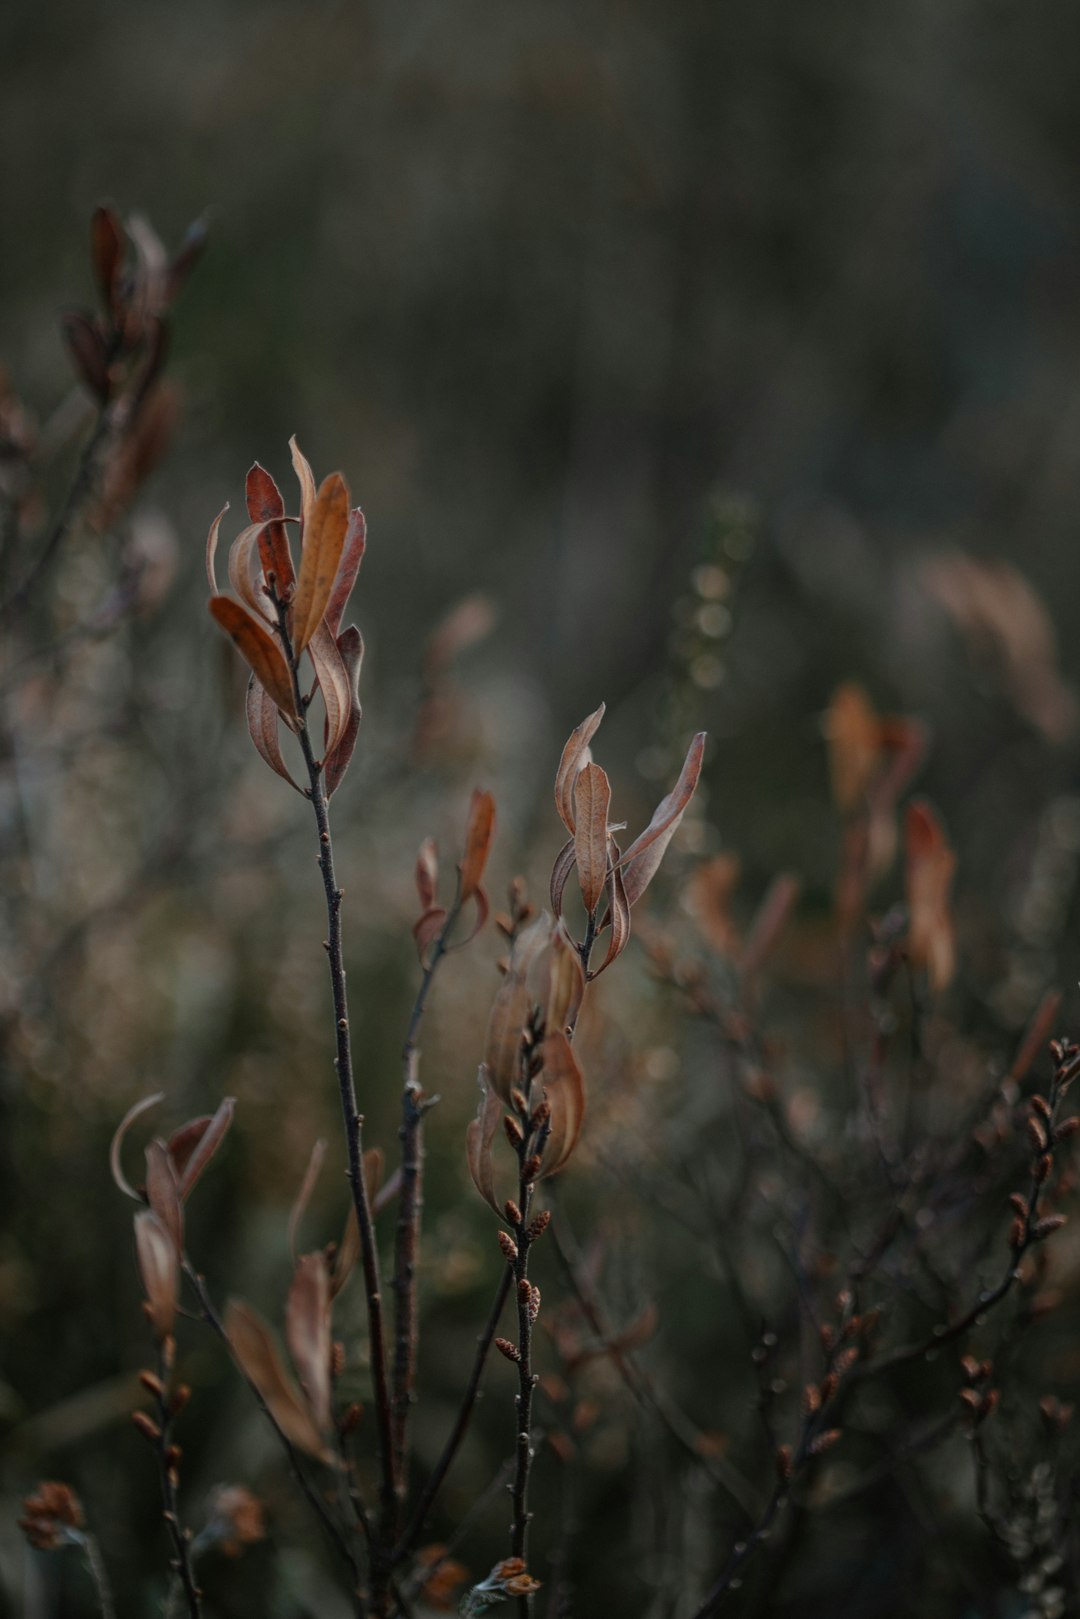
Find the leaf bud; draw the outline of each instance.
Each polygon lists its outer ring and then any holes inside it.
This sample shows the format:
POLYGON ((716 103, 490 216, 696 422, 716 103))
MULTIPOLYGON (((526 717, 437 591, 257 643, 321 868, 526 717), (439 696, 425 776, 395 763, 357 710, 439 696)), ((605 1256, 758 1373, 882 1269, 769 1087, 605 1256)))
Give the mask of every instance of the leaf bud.
POLYGON ((545 1209, 539 1213, 529 1226, 527 1234, 530 1242, 535 1242, 547 1229, 551 1220, 551 1209, 545 1209))
POLYGON ((140 1433, 151 1443, 156 1443, 161 1437, 161 1430, 145 1412, 135 1410, 131 1415, 131 1420, 140 1433))
POLYGON ((520 1362, 520 1350, 509 1340, 502 1337, 495 1337, 495 1346, 504 1357, 516 1364, 520 1362))
POLYGON ((507 1232, 501 1231, 497 1234, 499 1245, 506 1259, 511 1263, 517 1262, 518 1254, 517 1245, 507 1232))

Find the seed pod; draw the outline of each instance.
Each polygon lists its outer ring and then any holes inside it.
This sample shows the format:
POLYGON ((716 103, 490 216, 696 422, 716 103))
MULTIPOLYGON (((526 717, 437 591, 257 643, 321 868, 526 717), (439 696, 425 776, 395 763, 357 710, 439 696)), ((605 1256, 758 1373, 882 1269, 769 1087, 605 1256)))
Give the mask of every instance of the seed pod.
POLYGON ((541 1294, 538 1286, 534 1285, 531 1288, 530 1298, 528 1304, 528 1311, 530 1322, 535 1324, 539 1314, 541 1303, 541 1294))
POLYGON ((1029 1212, 1029 1206, 1025 1198, 1019 1193, 1013 1192, 1010 1196, 1008 1201, 1015 1211, 1021 1218, 1026 1219, 1029 1212))
POLYGON ((1022 1246, 1025 1238, 1026 1222, 1018 1217, 1012 1223, 1009 1236, 1009 1246, 1015 1250, 1022 1246))
POLYGON ((517 1245, 507 1232, 499 1231, 498 1236, 498 1241, 503 1254, 510 1263, 516 1262, 518 1255, 517 1245))
POLYGON ((541 1166, 541 1156, 533 1154, 526 1161, 522 1168, 522 1177, 527 1182, 534 1180, 539 1173, 541 1166))
POLYGON ((550 1209, 545 1209, 533 1220, 528 1228, 527 1234, 530 1242, 534 1242, 545 1232, 549 1225, 552 1217, 550 1209))
POLYGON ((517 1228, 521 1225, 522 1215, 518 1206, 513 1200, 508 1199, 504 1206, 504 1212, 509 1223, 517 1228))
POLYGON ((518 1348, 508 1339, 501 1337, 495 1337, 495 1346, 504 1357, 516 1364, 520 1362, 521 1357, 518 1348))
POLYGON ((1029 1115, 1027 1122, 1027 1131, 1035 1148, 1040 1153, 1045 1152, 1048 1142, 1047 1134, 1040 1120, 1034 1115, 1029 1115))

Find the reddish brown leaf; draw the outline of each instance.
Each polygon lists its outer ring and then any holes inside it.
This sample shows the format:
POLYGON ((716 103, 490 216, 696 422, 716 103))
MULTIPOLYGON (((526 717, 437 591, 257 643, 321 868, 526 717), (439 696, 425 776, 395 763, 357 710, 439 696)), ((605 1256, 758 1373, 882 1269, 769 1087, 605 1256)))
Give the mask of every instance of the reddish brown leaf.
POLYGON ((415 871, 416 886, 422 911, 428 910, 434 905, 437 891, 438 869, 437 846, 431 837, 424 839, 419 849, 415 871))
POLYGON ((219 595, 211 598, 208 607, 215 620, 229 635, 260 683, 292 726, 298 725, 299 719, 290 675, 282 652, 270 632, 238 603, 229 597, 219 595))
POLYGON ((167 1148, 162 1141, 154 1139, 146 1147, 146 1178, 147 1200, 152 1210, 170 1236, 178 1253, 183 1253, 183 1212, 176 1172, 167 1148))
POLYGON ((331 1343, 330 1282, 325 1256, 318 1252, 303 1255, 297 1263, 286 1306, 286 1339, 304 1391, 317 1425, 323 1434, 329 1433, 332 1423, 331 1394, 331 1343))
POLYGON ((464 859, 461 864, 459 897, 462 904, 475 894, 482 880, 494 834, 495 818, 495 801, 490 791, 475 789, 472 795, 466 834, 464 859))
POLYGON ((111 391, 111 382, 104 339, 95 321, 81 312, 70 312, 61 317, 63 335, 75 368, 82 380, 100 402, 108 401, 111 391))
POLYGON ((350 718, 352 693, 349 673, 337 645, 324 620, 319 618, 308 644, 308 651, 323 700, 326 713, 325 749, 328 754, 336 750, 342 740, 350 718))
POLYGON ((359 685, 364 649, 363 639, 355 627, 350 626, 338 636, 337 646, 349 679, 350 697, 349 715, 340 742, 327 755, 324 767, 324 781, 327 797, 331 797, 341 783, 354 751, 362 719, 362 708, 359 698, 359 685))
POLYGON ((686 885, 685 903, 708 947, 721 956, 735 957, 741 949, 741 939, 731 912, 731 904, 740 876, 740 863, 734 855, 723 853, 703 861, 696 866, 686 885))
POLYGON ((427 952, 444 928, 448 913, 445 907, 435 906, 424 912, 415 924, 412 930, 421 966, 427 966, 427 952))
POLYGON ((605 704, 601 703, 597 709, 575 728, 565 745, 555 779, 555 799, 557 810, 568 831, 573 834, 575 830, 573 795, 574 784, 578 773, 589 759, 589 745, 601 722, 605 712, 605 704))
POLYGON ((112 316, 117 310, 119 280, 125 255, 125 242, 121 224, 114 210, 106 206, 99 206, 94 211, 91 222, 91 256, 95 275, 105 307, 112 316))
POLYGON ((139 1203, 144 1201, 130 1184, 123 1172, 121 1156, 123 1142, 128 1130, 137 1118, 164 1099, 164 1093, 155 1093, 136 1102, 126 1113, 117 1128, 111 1141, 109 1158, 112 1177, 119 1190, 139 1203))
POLYGON ((906 890, 909 915, 908 952, 913 965, 926 969, 931 986, 937 991, 947 987, 955 971, 955 944, 949 896, 955 865, 955 856, 946 839, 942 826, 931 806, 924 801, 915 801, 908 805, 905 818, 906 860, 906 890))
POLYGON ((881 747, 879 718, 862 688, 854 683, 844 683, 835 691, 825 717, 824 728, 827 741, 834 799, 842 813, 850 813, 862 803, 878 771, 881 747))
POLYGON ((620 852, 617 843, 611 839, 610 868, 607 886, 608 914, 605 922, 612 930, 606 955, 600 967, 590 974, 592 978, 597 977, 619 957, 629 941, 631 930, 631 917, 630 902, 626 892, 623 869, 619 865, 620 852))
POLYGON ((573 793, 575 824, 575 852, 579 883, 587 912, 592 916, 603 893, 607 875, 608 853, 608 817, 611 793, 608 777, 600 766, 590 762, 579 771, 575 781, 573 793))
POLYGON ((572 836, 558 853, 553 866, 550 883, 550 894, 553 911, 556 919, 561 918, 563 897, 567 883, 576 863, 576 855, 575 838, 572 836))
POLYGON ((315 1143, 299 1190, 290 1214, 287 1230, 287 1244, 295 1265, 297 1257, 296 1252, 296 1235, 302 1218, 319 1175, 327 1146, 325 1139, 320 1138, 315 1143))
POLYGON ((256 1389, 274 1421, 291 1443, 306 1453, 324 1461, 331 1459, 319 1429, 305 1400, 284 1367, 269 1327, 258 1313, 242 1302, 232 1299, 227 1304, 225 1314, 226 1335, 238 1365, 256 1389))
POLYGON ((350 512, 337 576, 325 612, 326 620, 332 634, 338 635, 343 615, 351 595, 366 548, 366 525, 363 513, 359 508, 353 508, 350 512))
POLYGON ((551 1109, 550 1130, 543 1157, 542 1174, 546 1176, 558 1173, 571 1156, 578 1139, 585 1110, 585 1095, 583 1078, 569 1041, 562 1030, 553 1030, 546 1035, 543 1046, 543 1066, 541 1084, 551 1109))
POLYGON ((546 1006, 545 1025, 548 1031, 572 1029, 576 1022, 585 990, 585 976, 578 951, 561 922, 552 932, 550 945, 546 994, 539 1003, 546 1006))
POLYGON ((279 599, 287 599, 295 580, 294 569, 283 517, 285 513, 284 501, 273 477, 256 461, 248 472, 246 482, 247 508, 252 524, 271 526, 262 528, 258 542, 263 572, 268 582, 272 574, 279 599))
POLYGON ((502 1216, 495 1197, 492 1146, 503 1112, 503 1104, 491 1085, 487 1068, 482 1063, 478 1075, 481 1097, 476 1118, 469 1124, 467 1132, 467 1160, 470 1174, 476 1189, 497 1215, 502 1216))
POLYGON ((694 736, 675 787, 658 805, 646 830, 635 840, 622 858, 623 877, 627 901, 631 907, 637 902, 653 877, 693 795, 700 775, 706 738, 706 733, 702 732, 694 736))
POLYGON ((211 1123, 211 1115, 205 1115, 190 1121, 176 1130, 169 1138, 166 1144, 178 1182, 186 1165, 199 1141, 211 1123))
POLYGON ((349 496, 345 481, 339 473, 333 473, 323 481, 305 524, 303 547, 292 612, 292 636, 295 653, 299 654, 309 643, 323 618, 339 569, 348 522, 349 496))
POLYGON ((250 735, 258 752, 271 769, 303 796, 303 790, 295 780, 289 771, 281 751, 279 731, 280 714, 276 704, 255 677, 251 674, 247 688, 245 712, 250 735))
POLYGON ((235 1104, 235 1098, 227 1097, 222 1101, 187 1161, 180 1176, 179 1190, 182 1199, 186 1199, 218 1150, 232 1122, 235 1104))
POLYGON ((220 528, 223 519, 230 508, 227 502, 212 524, 208 533, 206 549, 206 569, 211 591, 214 596, 218 595, 215 567, 215 560, 220 528))
POLYGON ((134 1216, 134 1227, 137 1263, 149 1307, 150 1319, 156 1337, 160 1342, 171 1334, 174 1326, 179 1292, 179 1257, 174 1241, 157 1215, 149 1209, 143 1209, 134 1216))

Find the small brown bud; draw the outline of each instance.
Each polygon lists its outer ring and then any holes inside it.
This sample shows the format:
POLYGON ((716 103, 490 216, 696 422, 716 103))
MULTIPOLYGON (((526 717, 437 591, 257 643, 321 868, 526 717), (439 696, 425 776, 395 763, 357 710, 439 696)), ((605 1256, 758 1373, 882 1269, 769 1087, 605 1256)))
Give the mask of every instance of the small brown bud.
POLYGON ((517 1204, 512 1200, 508 1199, 504 1206, 504 1212, 509 1223, 515 1227, 520 1227, 522 1219, 522 1214, 517 1204))
POLYGON ((530 1118, 530 1129, 534 1131, 539 1130, 547 1122, 551 1115, 551 1107, 549 1101, 545 1098, 534 1110, 530 1118))
POLYGON ((161 1437, 161 1430, 145 1412, 135 1410, 131 1415, 131 1420, 140 1433, 151 1443, 156 1443, 161 1437))
POLYGON ((527 1182, 534 1180, 539 1173, 541 1166, 541 1156, 534 1154, 527 1159, 522 1167, 522 1177, 527 1182))
POLYGON ((959 1399, 972 1415, 978 1415, 982 1405, 982 1397, 974 1388, 965 1388, 959 1392, 959 1399))
POLYGON ((524 1114, 527 1110, 527 1101, 525 1095, 520 1089, 515 1087, 511 1091, 510 1099, 513 1106, 518 1114, 524 1114))
POLYGON ((507 1114, 504 1118, 504 1129, 508 1140, 511 1146, 516 1149, 520 1146, 524 1138, 520 1125, 511 1115, 507 1114))
POLYGON ((1024 1243, 1026 1228, 1026 1222, 1018 1217, 1011 1223, 1009 1238, 1010 1248, 1017 1249, 1024 1243))
POLYGON ((332 1343, 331 1352, 331 1375, 336 1381, 343 1375, 346 1365, 346 1353, 344 1343, 336 1340, 332 1343))
POLYGON ((1039 1119, 1034 1115, 1030 1115, 1027 1121, 1027 1130, 1033 1145, 1039 1153, 1045 1152, 1048 1142, 1046 1131, 1039 1119))
POLYGON ((1072 1136, 1080 1127, 1080 1115, 1074 1115, 1065 1119, 1054 1129, 1052 1138, 1055 1144, 1072 1136))
POLYGON ((541 1295, 539 1287, 534 1284, 531 1289, 530 1298, 528 1304, 528 1311, 530 1322, 535 1323, 539 1314, 541 1303, 541 1295))
POLYGON ((821 1393, 816 1385, 808 1384, 804 1390, 803 1403, 806 1414, 811 1416, 816 1414, 820 1409, 822 1402, 821 1393))
POLYGON ((159 1399, 163 1399, 165 1394, 165 1388, 159 1377, 150 1370, 141 1370, 138 1375, 139 1382, 146 1391, 159 1399))
POLYGON ((820 1388, 822 1404, 827 1404, 834 1394, 836 1390, 838 1382, 838 1377, 835 1371, 828 1373, 823 1380, 820 1388))
POLYGON ((857 1346, 852 1346, 840 1352, 834 1363, 834 1370, 837 1378, 841 1378, 848 1372, 858 1359, 860 1351, 857 1346))
POLYGON ((167 1463, 171 1469, 178 1469, 183 1454, 181 1446, 173 1444, 168 1447, 166 1458, 167 1463))
POLYGON ((979 1418, 980 1422, 991 1416, 996 1409, 1000 1401, 1000 1390, 995 1388, 988 1391, 984 1398, 979 1418))
POLYGON ((961 1359, 961 1367, 968 1382, 973 1383, 979 1380, 981 1373, 980 1363, 968 1353, 961 1359))
POLYGON ((836 1339, 835 1331, 832 1326, 828 1324, 823 1324, 819 1330, 819 1335, 822 1346, 827 1353, 831 1351, 834 1346, 836 1339))
POLYGON ((518 1283, 517 1289, 519 1301, 524 1304, 528 1304, 531 1293, 531 1286, 528 1280, 523 1278, 518 1283))
POLYGON ((1043 1218, 1036 1222, 1032 1229, 1032 1239, 1037 1242, 1044 1240, 1067 1223, 1067 1216, 1060 1214, 1055 1214, 1043 1218))
POLYGON ((348 1019, 343 1017, 338 1019, 337 1026, 339 1030, 343 1032, 347 1030, 349 1025, 348 1024, 348 1019))
POLYGON ((793 1468, 793 1454, 791 1445, 785 1444, 779 1447, 775 1456, 775 1462, 778 1479, 782 1483, 786 1483, 791 1479, 793 1468))
POLYGON ((813 1440, 809 1447, 809 1455, 816 1456, 833 1447, 842 1437, 842 1429, 834 1428, 823 1433, 813 1440))
POLYGON ((499 1245, 507 1260, 511 1263, 517 1262, 518 1254, 518 1249, 517 1245, 507 1232, 501 1231, 497 1234, 499 1245))
POLYGON ((185 1409, 191 1398, 191 1387, 185 1384, 181 1384, 175 1390, 169 1403, 170 1415, 175 1418, 185 1409))
POLYGON ((1038 1159, 1033 1167, 1033 1176, 1040 1185, 1044 1183, 1051 1173, 1052 1167, 1052 1159, 1049 1154, 1045 1154, 1038 1159))
POLYGON ((1052 1111, 1049 1102, 1040 1094, 1036 1094, 1031 1097, 1030 1102, 1031 1108, 1041 1114, 1044 1119, 1049 1120, 1052 1111))
POLYGON ((844 1289, 838 1295, 836 1299, 836 1309, 839 1314, 843 1315, 850 1310, 853 1304, 853 1295, 849 1289, 844 1289))
POLYGON ((552 1215, 548 1208, 539 1213, 529 1226, 527 1234, 530 1242, 534 1242, 543 1235, 550 1223, 552 1215))
POLYGON ((495 1346, 503 1356, 515 1364, 520 1362, 520 1350, 509 1340, 502 1337, 495 1337, 495 1346))
POLYGON ((1016 1213, 1022 1218, 1026 1219, 1029 1212, 1029 1206, 1025 1198, 1019 1193, 1013 1192, 1009 1197, 1008 1201, 1016 1213))
POLYGON ((342 1415, 339 1425, 339 1430, 342 1436, 346 1437, 357 1429, 362 1418, 363 1412, 363 1406, 357 1401, 348 1406, 342 1415))

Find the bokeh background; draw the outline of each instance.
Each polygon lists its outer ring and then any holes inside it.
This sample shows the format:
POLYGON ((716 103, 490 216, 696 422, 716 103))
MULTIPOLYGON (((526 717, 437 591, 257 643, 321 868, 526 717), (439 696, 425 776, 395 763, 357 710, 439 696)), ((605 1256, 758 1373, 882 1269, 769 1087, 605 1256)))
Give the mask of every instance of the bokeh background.
MULTIPOLYGON (((163 1088, 171 1123, 238 1096, 229 1168, 207 1182, 192 1218, 212 1280, 274 1310, 287 1268, 283 1225, 313 1139, 334 1130, 318 892, 304 807, 254 759, 242 729, 242 676, 204 614, 205 529, 257 457, 286 483, 294 432, 320 475, 340 466, 369 518, 369 548, 354 609, 366 640, 364 740, 336 812, 369 1138, 393 1146, 400 1036, 414 987, 412 857, 428 833, 452 856, 473 784, 491 785, 501 810, 492 886, 523 870, 539 894, 560 839, 549 788, 562 739, 601 698, 619 816, 640 825, 699 726, 712 735, 706 782, 655 906, 671 909, 694 856, 737 850, 748 909, 780 866, 799 872, 810 922, 829 911, 838 845, 820 719, 839 680, 858 678, 882 709, 921 716, 934 740, 921 778, 958 844, 964 1023, 989 1049, 1012 1040, 1046 986, 1074 968, 1079 835, 1073 601, 1080 589, 1080 12, 1062 0, 1031 9, 999 0, 539 3, 14 2, 0 13, 0 363, 57 455, 46 494, 59 497, 80 415, 57 317, 92 300, 86 225, 96 202, 146 214, 168 243, 206 213, 211 242, 176 310, 170 370, 185 399, 177 438, 112 545, 92 538, 69 548, 51 612, 68 629, 106 596, 119 545, 150 559, 152 585, 116 630, 35 662, 13 630, 3 781, 3 1232, 0 1238, 0 1490, 9 1509, 40 1475, 70 1476, 86 1498, 130 1613, 161 1598, 151 1476, 126 1419, 140 1332, 127 1220, 104 1163, 111 1126, 136 1095, 163 1088), (431 637, 461 603, 451 650, 431 637)), ((439 983, 425 1037, 426 1082, 445 1097, 432 1137, 429 1362, 432 1433, 440 1432, 497 1261, 464 1180, 461 1146, 498 946, 487 935, 439 983)), ((627 1484, 643 1467, 616 1408, 596 1440, 594 1509, 573 1558, 584 1612, 675 1613, 672 1567, 710 1566, 725 1524, 700 1503, 693 1547, 664 1520, 651 1564, 613 1569, 621 1537, 664 1519, 663 1492, 627 1484)), ((667 1000, 630 957, 602 988, 608 1029, 635 1008, 640 1032, 605 1046, 599 1114, 617 1143, 620 1064, 685 1128, 682 1043, 667 1000)), ((217 1352, 192 1329, 190 1490, 271 1467, 261 1436, 217 1352)), ((696 1299, 690 1261, 669 1271, 663 1346, 705 1428, 725 1429, 708 1392, 728 1331, 696 1299)), ((27 1559, 10 1525, 0 1530, 1 1602, 33 1616, 87 1612, 80 1577, 27 1559)), ((336 1614, 319 1546, 251 1556, 266 1612, 336 1614)), ((612 1288, 628 1318, 657 1285, 641 1254, 664 1248, 625 1184, 593 1201, 581 1172, 582 1220, 643 1223, 637 1259, 614 1243, 612 1288)), ((450 1504, 460 1514, 499 1462, 496 1397, 450 1504)), ((328 1172, 311 1216, 314 1241, 336 1232, 341 1188, 328 1172)), ((502 1545, 496 1503, 464 1555, 479 1574, 502 1545)), ((893 1612, 888 1558, 876 1593, 829 1612, 893 1612)), ((270 1479, 285 1548, 302 1534, 285 1489, 270 1479)), ((224 1569, 220 1613, 256 1611, 230 1588, 224 1569)))

